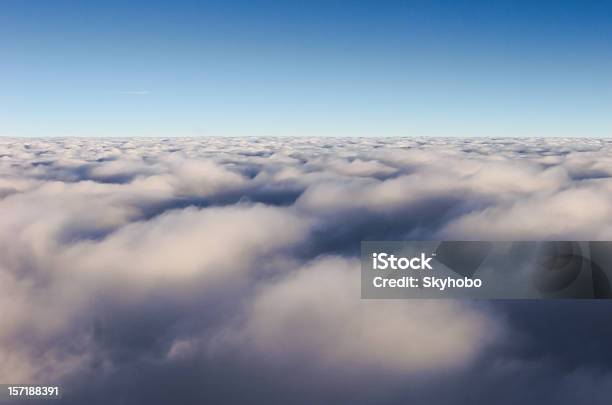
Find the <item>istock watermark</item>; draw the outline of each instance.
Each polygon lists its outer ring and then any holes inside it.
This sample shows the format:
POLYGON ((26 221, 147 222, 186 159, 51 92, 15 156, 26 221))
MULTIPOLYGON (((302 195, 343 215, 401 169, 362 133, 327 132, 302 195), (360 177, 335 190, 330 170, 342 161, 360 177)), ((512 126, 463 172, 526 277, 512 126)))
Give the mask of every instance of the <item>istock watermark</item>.
POLYGON ((504 241, 363 241, 361 248, 362 267, 361 276, 361 296, 365 299, 457 298, 464 299, 612 299, 612 242, 602 241, 504 241))

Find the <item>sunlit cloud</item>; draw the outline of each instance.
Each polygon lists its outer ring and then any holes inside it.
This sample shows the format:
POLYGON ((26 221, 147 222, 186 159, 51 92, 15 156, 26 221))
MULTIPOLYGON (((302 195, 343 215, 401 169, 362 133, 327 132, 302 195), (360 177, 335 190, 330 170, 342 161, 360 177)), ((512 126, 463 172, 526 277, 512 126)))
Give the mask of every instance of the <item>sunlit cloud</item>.
POLYGON ((275 394, 289 402, 406 403, 452 404, 465 390, 465 382, 493 403, 498 393, 488 387, 509 386, 504 403, 524 402, 516 385, 527 375, 538 397, 563 403, 568 396, 567 381, 600 401, 612 386, 611 350, 607 347, 612 331, 598 322, 607 316, 604 307, 573 306, 558 320, 556 306, 499 303, 440 301, 367 302, 359 299, 359 242, 365 239, 612 239, 612 142, 593 139, 535 139, 518 142, 505 139, 340 139, 318 138, 64 139, 32 140, 3 138, 0 147, 0 382, 47 381, 69 385, 74 395, 65 401, 76 404, 96 396, 100 403, 116 402, 109 387, 129 382, 130 397, 141 403, 158 403, 139 392, 145 385, 161 396, 152 381, 189 386, 182 402, 235 402, 243 399, 223 381, 243 380, 249 375, 258 374, 257 392, 275 394), (603 355, 583 355, 579 343, 586 341, 603 355), (581 326, 576 336, 567 332, 568 322, 581 326), (103 375, 103 385, 91 386, 91 377, 103 375), (547 319, 547 328, 539 328, 536 314, 547 319), (574 367, 578 354, 584 360, 580 368, 574 367), (562 342, 540 347, 541 340, 562 342), (199 393, 208 380, 218 382, 199 393), (357 388, 372 384, 366 392, 357 388))

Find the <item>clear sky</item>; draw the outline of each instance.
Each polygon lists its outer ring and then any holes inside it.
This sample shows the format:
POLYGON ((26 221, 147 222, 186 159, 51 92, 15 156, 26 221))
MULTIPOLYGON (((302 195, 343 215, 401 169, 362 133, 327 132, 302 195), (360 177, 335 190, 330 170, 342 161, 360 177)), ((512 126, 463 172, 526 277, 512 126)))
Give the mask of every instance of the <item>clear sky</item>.
POLYGON ((276 1, 123 1, 1 0, 0 5, 0 136, 190 136, 194 135, 441 136, 612 136, 612 2, 608 1, 341 1, 328 0, 276 1))

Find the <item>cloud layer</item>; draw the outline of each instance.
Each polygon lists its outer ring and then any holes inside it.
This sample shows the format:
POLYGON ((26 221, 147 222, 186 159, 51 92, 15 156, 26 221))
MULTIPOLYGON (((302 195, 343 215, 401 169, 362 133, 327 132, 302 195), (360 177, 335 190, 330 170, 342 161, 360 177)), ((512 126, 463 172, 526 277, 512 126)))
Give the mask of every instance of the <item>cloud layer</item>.
POLYGON ((612 142, 594 139, 341 139, 319 138, 83 139, 4 139, 0 141, 0 381, 7 383, 51 383, 65 386, 65 403, 187 403, 245 401, 267 403, 403 403, 414 401, 436 404, 467 403, 576 403, 588 397, 591 404, 605 404, 612 389, 612 351, 607 344, 612 336, 612 306, 605 302, 540 302, 360 301, 358 247, 363 239, 400 239, 611 240, 612 232, 612 142))

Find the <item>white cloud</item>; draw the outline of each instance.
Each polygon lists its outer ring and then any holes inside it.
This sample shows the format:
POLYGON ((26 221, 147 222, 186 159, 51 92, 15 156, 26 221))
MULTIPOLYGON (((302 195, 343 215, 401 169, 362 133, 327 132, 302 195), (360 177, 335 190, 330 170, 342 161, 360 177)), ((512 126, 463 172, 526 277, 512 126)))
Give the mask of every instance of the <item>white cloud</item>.
MULTIPOLYGON (((0 381, 65 380, 100 367, 112 373, 145 358, 161 367, 204 357, 204 368, 218 361, 253 362, 255 370, 299 370, 321 389, 330 389, 321 380, 378 373, 393 380, 424 373, 430 376, 466 371, 499 345, 513 345, 506 335, 512 332, 499 306, 451 301, 366 302, 359 299, 359 271, 355 253, 361 239, 379 237, 473 239, 608 239, 612 238, 612 143, 600 140, 540 139, 517 141, 505 139, 321 139, 317 138, 59 139, 28 140, 4 138, 0 146, 0 381)), ((280 385, 289 377, 274 374, 280 385)))
POLYGON ((263 287, 258 293, 247 312, 245 326, 237 333, 240 345, 257 350, 264 362, 299 364, 317 369, 317 373, 376 375, 382 373, 387 375, 442 371, 467 366, 480 353, 499 338, 502 331, 501 325, 487 312, 456 301, 433 301, 427 300, 407 302, 371 301, 360 299, 359 272, 359 260, 327 257, 306 264, 283 278, 263 287))

